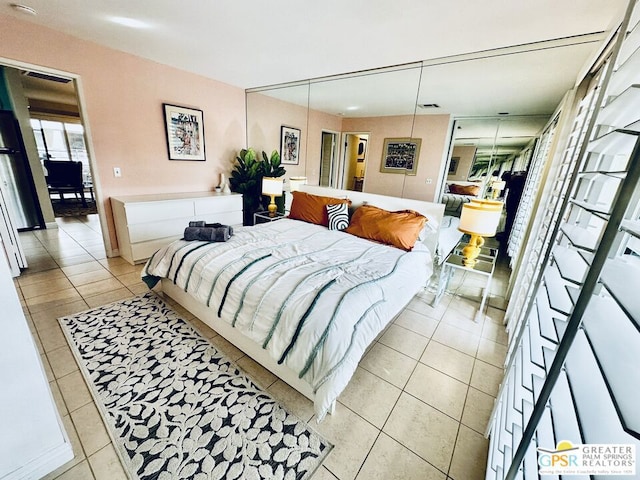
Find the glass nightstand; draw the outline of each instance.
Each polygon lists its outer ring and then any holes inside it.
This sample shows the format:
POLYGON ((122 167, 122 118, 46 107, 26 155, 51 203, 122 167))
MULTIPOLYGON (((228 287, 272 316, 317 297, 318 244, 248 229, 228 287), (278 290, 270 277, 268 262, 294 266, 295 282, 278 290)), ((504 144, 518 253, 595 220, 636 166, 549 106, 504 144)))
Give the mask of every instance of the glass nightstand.
POLYGON ((464 272, 465 278, 468 273, 479 275, 486 277, 486 283, 482 293, 481 302, 475 318, 477 323, 482 317, 490 289, 498 251, 496 248, 483 247, 477 259, 476 265, 472 268, 464 266, 463 262, 464 258, 461 253, 467 243, 461 240, 443 263, 437 291, 431 306, 436 306, 446 291, 450 280, 456 270, 460 270, 464 272))
POLYGON ((275 221, 284 218, 285 214, 278 212, 277 211, 274 217, 270 216, 268 211, 263 211, 254 213, 254 225, 261 223, 266 223, 275 221))

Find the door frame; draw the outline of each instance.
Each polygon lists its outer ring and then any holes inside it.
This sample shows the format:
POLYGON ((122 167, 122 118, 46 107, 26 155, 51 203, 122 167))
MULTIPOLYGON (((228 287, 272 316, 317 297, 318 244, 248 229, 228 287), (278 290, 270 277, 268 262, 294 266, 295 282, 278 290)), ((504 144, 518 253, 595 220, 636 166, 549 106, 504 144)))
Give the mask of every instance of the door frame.
POLYGON ((337 179, 336 174, 338 170, 340 153, 340 147, 339 143, 341 138, 341 132, 325 129, 321 129, 321 139, 320 166, 318 174, 318 184, 321 183, 322 174, 323 152, 322 147, 323 149, 322 135, 327 134, 332 135, 335 142, 332 149, 332 157, 330 161, 329 183, 329 187, 334 188, 339 188, 337 185, 337 179))
POLYGON ((367 150, 365 153, 364 163, 365 171, 365 179, 363 179, 363 192, 368 162, 370 146, 369 144, 371 137, 371 132, 365 131, 346 131, 342 133, 340 148, 341 146, 340 161, 340 186, 337 188, 346 189, 344 185, 349 183, 345 180, 347 160, 346 162, 347 149, 348 145, 347 139, 349 135, 356 136, 367 136, 367 150))
MULTIPOLYGON (((107 257, 111 257, 118 253, 112 247, 110 240, 107 219, 101 199, 103 198, 100 179, 96 162, 96 157, 92 139, 89 117, 85 107, 85 100, 82 79, 80 75, 61 70, 11 59, 4 57, 0 57, 0 66, 33 71, 65 78, 69 78, 73 81, 78 103, 81 123, 84 129, 85 143, 86 148, 89 159, 89 165, 92 178, 94 195, 105 249, 107 257)), ((57 223, 53 222, 46 222, 46 228, 57 228, 57 223)), ((38 197, 39 204, 42 204, 40 197, 38 197)))

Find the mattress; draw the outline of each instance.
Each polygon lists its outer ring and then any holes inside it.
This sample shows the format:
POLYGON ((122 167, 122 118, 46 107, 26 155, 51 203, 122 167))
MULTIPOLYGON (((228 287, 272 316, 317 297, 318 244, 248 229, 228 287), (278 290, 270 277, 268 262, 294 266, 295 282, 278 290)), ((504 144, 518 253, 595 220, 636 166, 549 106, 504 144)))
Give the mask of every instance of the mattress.
POLYGON ((208 306, 214 314, 240 331, 269 353, 274 360, 285 365, 312 387, 315 397, 315 409, 320 419, 348 383, 367 347, 384 328, 426 284, 432 272, 432 253, 419 241, 411 252, 362 239, 340 231, 330 231, 325 227, 285 218, 277 221, 238 229, 228 242, 217 243, 177 241, 160 250, 150 258, 141 274, 148 284, 161 277, 169 279, 199 302, 208 306))

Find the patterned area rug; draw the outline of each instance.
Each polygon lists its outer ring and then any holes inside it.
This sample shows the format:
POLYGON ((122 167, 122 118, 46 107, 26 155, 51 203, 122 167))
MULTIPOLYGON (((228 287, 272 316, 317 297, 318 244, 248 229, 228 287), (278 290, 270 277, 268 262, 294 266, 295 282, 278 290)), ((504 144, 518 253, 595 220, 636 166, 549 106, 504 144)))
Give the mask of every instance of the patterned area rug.
POLYGON ((132 479, 256 480, 261 479, 308 479, 333 447, 302 422, 287 412, 224 357, 204 338, 151 292, 144 295, 59 319, 125 466, 132 479))
POLYGON ((61 200, 52 199, 52 205, 55 217, 73 217, 84 216, 97 213, 96 201, 86 200, 87 206, 83 206, 80 200, 66 198, 64 202, 59 201, 61 200))

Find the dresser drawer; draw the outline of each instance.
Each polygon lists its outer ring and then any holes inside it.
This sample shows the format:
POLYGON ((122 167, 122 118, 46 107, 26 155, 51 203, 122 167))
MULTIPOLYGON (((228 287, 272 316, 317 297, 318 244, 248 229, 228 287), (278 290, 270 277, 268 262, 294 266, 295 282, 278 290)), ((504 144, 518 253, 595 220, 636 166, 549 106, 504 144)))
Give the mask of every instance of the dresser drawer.
POLYGON ((194 203, 195 207, 195 215, 196 217, 213 213, 224 212, 242 211, 243 208, 241 195, 230 195, 226 196, 203 198, 195 199, 194 203))
POLYGON ((196 220, 203 220, 207 223, 220 223, 224 225, 242 225, 243 219, 242 210, 241 211, 217 213, 213 213, 201 215, 195 217, 196 220))
POLYGON ((134 224, 128 225, 130 243, 134 244, 154 239, 160 239, 175 236, 182 236, 186 227, 188 226, 193 217, 183 217, 185 218, 170 219, 154 222, 134 224))
POLYGON ((129 203, 125 204, 127 222, 129 225, 143 223, 149 223, 162 220, 192 217, 194 214, 194 204, 193 200, 174 200, 170 201, 147 202, 139 203, 129 203))

